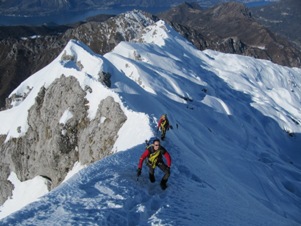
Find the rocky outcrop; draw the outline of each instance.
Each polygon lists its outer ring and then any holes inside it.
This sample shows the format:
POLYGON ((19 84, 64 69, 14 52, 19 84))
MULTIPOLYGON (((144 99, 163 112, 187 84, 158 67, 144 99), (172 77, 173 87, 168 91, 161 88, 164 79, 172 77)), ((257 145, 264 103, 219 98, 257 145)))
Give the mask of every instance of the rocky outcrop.
MULTIPOLYGON (((10 181, 7 180, 10 174, 9 165, 7 164, 1 163, 0 166, 1 173, 0 174, 0 182, 1 186, 0 193, 0 205, 9 197, 12 195, 13 185, 10 181)), ((3 154, 2 151, 1 154, 3 154)))
MULTIPOLYGON (((0 161, 1 171, 0 178, 1 184, 0 203, 3 203, 11 193, 12 185, 7 181, 7 177, 11 171, 15 172, 21 181, 29 179, 39 175, 48 179, 51 183, 51 188, 55 187, 62 182, 66 175, 72 168, 75 162, 79 162, 83 164, 88 164, 100 159, 110 154, 117 137, 118 131, 126 120, 126 116, 121 109, 119 104, 111 97, 106 98, 100 102, 95 119, 91 120, 87 119, 87 100, 85 99, 86 93, 80 86, 76 78, 62 75, 61 78, 55 80, 47 89, 42 88, 36 98, 35 103, 29 110, 28 121, 29 128, 25 136, 12 139, 4 143, 5 136, 1 140, 0 153, 2 157, 0 161), (63 115, 67 113, 70 117, 65 122, 63 119, 63 115)), ((85 87, 89 91, 90 87, 85 87)))
POLYGON ((111 51, 114 47, 122 41, 130 41, 138 37, 142 30, 147 26, 154 23, 157 19, 150 14, 135 10, 124 14, 122 14, 112 18, 110 18, 106 21, 102 23, 92 21, 88 23, 85 23, 73 29, 70 29, 65 32, 62 38, 66 40, 74 39, 79 40, 89 46, 93 51, 97 53, 104 54, 111 51))

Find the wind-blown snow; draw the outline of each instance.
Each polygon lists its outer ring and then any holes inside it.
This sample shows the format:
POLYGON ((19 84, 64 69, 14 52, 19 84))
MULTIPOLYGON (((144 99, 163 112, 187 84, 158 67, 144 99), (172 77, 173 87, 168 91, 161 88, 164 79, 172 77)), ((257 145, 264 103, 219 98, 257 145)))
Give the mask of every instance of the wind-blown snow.
POLYGON ((141 39, 144 43, 134 43, 122 42, 111 52, 102 56, 94 54, 80 42, 70 41, 65 49, 66 53, 74 56, 84 67, 80 71, 76 65, 61 61, 62 54, 52 63, 32 76, 13 92, 20 94, 28 91, 27 86, 32 88, 26 99, 11 109, 0 112, 1 125, 0 134, 8 134, 7 139, 22 136, 26 131, 27 110, 34 102, 34 98, 42 85, 48 87, 54 79, 63 75, 77 77, 83 87, 88 84, 94 91, 86 96, 89 102, 89 117, 93 120, 99 102, 109 95, 120 103, 128 118, 118 134, 118 138, 113 149, 114 154, 83 169, 51 192, 17 212, 0 221, 0 225, 18 224, 23 225, 201 225, 301 225, 301 186, 300 143, 301 69, 283 67, 270 62, 231 54, 224 54, 209 50, 200 52, 161 20, 146 29, 141 39), (143 166, 142 175, 137 181, 136 172, 138 160, 145 147, 144 140, 156 134, 156 122, 162 113, 167 113, 173 128, 167 132, 167 138, 162 143, 172 156, 171 176, 166 191, 162 191, 158 184, 162 176, 161 170, 156 170, 156 183, 152 184, 148 181, 147 166, 143 166), (108 89, 97 81, 97 75, 100 70, 108 72, 112 75, 112 88, 108 89), (25 112, 14 124, 9 117, 17 112, 25 112), (23 134, 14 132, 21 125, 23 134))

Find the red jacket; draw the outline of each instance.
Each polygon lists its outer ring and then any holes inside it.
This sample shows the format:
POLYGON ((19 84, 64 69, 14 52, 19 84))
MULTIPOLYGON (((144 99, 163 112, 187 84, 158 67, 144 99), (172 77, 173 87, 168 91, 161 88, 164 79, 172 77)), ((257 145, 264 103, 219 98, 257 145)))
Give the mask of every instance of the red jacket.
MULTIPOLYGON (((160 149, 161 152, 159 157, 158 158, 158 162, 163 161, 162 156, 164 156, 167 162, 167 166, 170 167, 171 165, 171 157, 170 155, 165 148, 161 146, 160 149)), ((152 147, 151 147, 148 149, 147 148, 141 156, 139 160, 138 166, 141 170, 143 162, 146 158, 148 158, 151 152, 152 151, 152 147), (150 149, 151 149, 150 151, 149 149, 150 149)))

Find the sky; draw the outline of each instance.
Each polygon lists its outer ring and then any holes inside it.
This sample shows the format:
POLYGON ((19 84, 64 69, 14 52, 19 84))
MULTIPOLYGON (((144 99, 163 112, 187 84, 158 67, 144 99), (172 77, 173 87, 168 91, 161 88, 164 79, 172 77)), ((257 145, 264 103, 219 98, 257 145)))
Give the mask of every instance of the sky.
MULTIPOLYGON (((22 83, 12 94, 27 95, 24 100, 16 101, 13 108, 0 112, 0 134, 8 134, 6 141, 14 137, 24 136, 28 127, 27 122, 27 111, 34 103, 35 97, 42 86, 47 87, 62 74, 76 77, 83 88, 87 85, 93 90, 85 96, 89 102, 88 117, 94 120, 99 102, 110 95, 119 103, 128 118, 120 130, 112 151, 112 155, 87 166, 76 163, 62 184, 48 193, 45 186, 46 180, 38 176, 28 181, 20 182, 15 173, 11 173, 9 179, 15 186, 12 197, 0 207, 0 225, 193 225, 251 225, 292 226, 301 224, 301 155, 299 149, 301 142, 300 135, 301 69, 280 66, 267 61, 238 55, 221 53, 210 50, 200 51, 161 20, 145 29, 138 42, 121 42, 110 52, 102 56, 94 53, 81 42, 71 39, 64 50, 54 61, 22 83), (153 136, 161 136, 156 130, 157 121, 163 112, 167 115, 173 128, 167 132, 166 139, 160 143, 168 150, 172 159, 171 174, 166 191, 161 190, 159 184, 163 174, 158 168, 155 172, 156 182, 151 184, 148 179, 148 169, 144 164, 141 177, 137 178, 136 173, 139 158, 145 149, 145 140, 153 136), (107 88, 97 81, 97 74, 100 69, 111 74, 112 88, 107 88), (63 60, 61 56, 64 52, 75 57, 76 61, 81 61, 83 69, 79 69, 74 62, 63 60), (12 117, 22 112, 21 117, 12 117)), ((73 115, 67 108, 59 122, 66 123, 73 115)))

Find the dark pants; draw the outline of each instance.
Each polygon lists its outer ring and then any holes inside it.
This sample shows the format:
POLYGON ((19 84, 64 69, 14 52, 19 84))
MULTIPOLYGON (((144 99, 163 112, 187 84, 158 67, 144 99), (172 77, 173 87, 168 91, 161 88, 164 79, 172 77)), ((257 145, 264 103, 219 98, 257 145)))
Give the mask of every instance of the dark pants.
MULTIPOLYGON (((162 161, 161 161, 157 163, 157 166, 165 173, 162 179, 162 181, 164 181, 166 183, 170 175, 170 171, 168 166, 162 161)), ((152 168, 152 166, 148 165, 149 167, 149 174, 150 180, 151 182, 155 182, 155 179, 154 174, 155 168, 152 168)))
POLYGON ((164 139, 166 134, 166 128, 162 126, 161 129, 161 138, 164 139))

